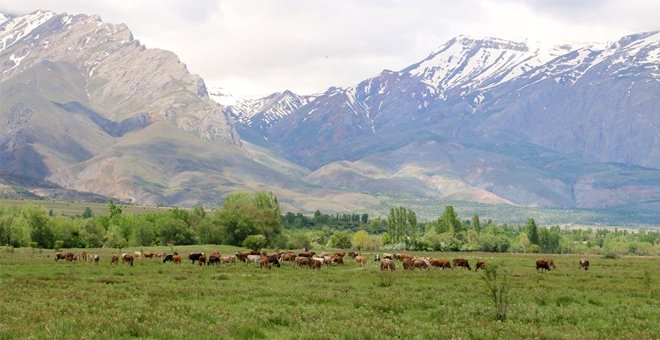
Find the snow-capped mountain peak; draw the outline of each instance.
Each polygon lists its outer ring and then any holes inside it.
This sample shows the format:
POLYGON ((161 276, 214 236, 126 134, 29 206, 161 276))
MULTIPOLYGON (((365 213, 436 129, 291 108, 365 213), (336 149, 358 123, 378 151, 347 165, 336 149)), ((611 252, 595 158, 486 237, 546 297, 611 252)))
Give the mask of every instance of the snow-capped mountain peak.
POLYGON ((548 51, 540 47, 531 47, 525 42, 518 42, 495 38, 475 38, 464 36, 459 36, 452 39, 422 61, 403 70, 412 76, 422 78, 423 82, 435 89, 440 96, 452 89, 458 89, 462 92, 480 90, 492 87, 521 75, 528 71, 549 61, 561 54, 566 49, 559 47, 548 51))
POLYGON ((8 15, 1 12, 0 13, 0 24, 4 23, 4 22, 9 20, 10 18, 11 20, 11 16, 8 15))
MULTIPOLYGON (((32 31, 56 15, 56 13, 48 11, 39 10, 26 15, 7 19, 0 27, 0 51, 1 51, 12 45, 24 37, 29 35, 32 31)), ((0 23, 4 20, 0 19, 0 23)))
POLYGON ((277 92, 263 98, 257 99, 251 99, 241 100, 230 106, 229 111, 232 116, 239 122, 247 125, 251 125, 258 120, 260 125, 270 126, 280 119, 284 117, 316 99, 316 96, 304 96, 298 95, 288 90, 281 92, 277 92))

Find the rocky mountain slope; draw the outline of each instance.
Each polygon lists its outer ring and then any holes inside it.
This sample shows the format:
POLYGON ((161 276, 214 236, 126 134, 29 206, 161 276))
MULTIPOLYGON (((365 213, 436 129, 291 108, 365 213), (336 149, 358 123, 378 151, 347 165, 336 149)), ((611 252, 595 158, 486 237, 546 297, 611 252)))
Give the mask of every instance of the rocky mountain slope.
POLYGON ((242 190, 270 190, 281 196, 284 206, 304 206, 327 195, 330 206, 340 207, 360 199, 360 195, 324 190, 320 193, 302 180, 308 170, 273 156, 267 151, 242 142, 224 108, 211 100, 202 78, 188 72, 186 66, 172 52, 147 48, 134 38, 126 25, 105 23, 97 16, 58 14, 47 11, 36 11, 26 15, 9 18, 0 24, 0 182, 4 189, 19 186, 41 196, 72 197, 111 197, 135 203, 192 206, 199 204, 217 205, 228 192, 242 190))
POLYGON ((659 32, 650 32, 625 37, 608 44, 575 47, 567 45, 541 49, 521 42, 460 37, 451 40, 423 60, 397 72, 388 70, 348 88, 331 88, 311 102, 278 114, 266 124, 256 128, 255 114, 242 116, 238 121, 249 140, 262 140, 264 145, 294 161, 314 169, 307 180, 330 187, 343 186, 374 193, 405 193, 449 199, 462 199, 544 206, 595 208, 660 198, 658 154, 660 134, 656 128, 660 103, 659 32))

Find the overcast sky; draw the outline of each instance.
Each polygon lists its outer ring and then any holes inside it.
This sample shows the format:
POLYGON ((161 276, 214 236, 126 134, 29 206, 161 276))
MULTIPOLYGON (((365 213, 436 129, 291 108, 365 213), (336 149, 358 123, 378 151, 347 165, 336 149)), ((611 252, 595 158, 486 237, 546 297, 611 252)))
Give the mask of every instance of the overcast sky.
POLYGON ((495 37, 520 40, 525 38, 546 44, 613 41, 626 34, 660 29, 660 0, 470 0, 450 1, 428 0, 358 0, 346 1, 280 0, 276 1, 258 0, 215 1, 211 0, 135 0, 113 1, 73 0, 44 1, 30 0, 0 0, 0 13, 21 14, 37 9, 48 9, 57 12, 98 14, 107 22, 128 24, 135 38, 148 46, 174 51, 192 72, 200 74, 208 85, 219 86, 240 97, 259 96, 286 89, 303 94, 320 92, 331 86, 350 86, 385 69, 399 70, 422 59, 449 39, 460 34, 481 37, 495 37))

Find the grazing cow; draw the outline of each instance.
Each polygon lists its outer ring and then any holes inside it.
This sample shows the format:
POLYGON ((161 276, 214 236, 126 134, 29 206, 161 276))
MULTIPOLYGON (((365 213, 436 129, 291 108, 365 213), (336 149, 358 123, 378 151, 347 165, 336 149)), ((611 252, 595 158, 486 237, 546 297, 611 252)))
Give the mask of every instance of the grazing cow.
POLYGON ((135 251, 134 253, 134 257, 137 259, 139 259, 142 255, 143 254, 139 251, 135 251))
POLYGON ((164 263, 173 261, 173 259, 174 255, 169 254, 164 257, 162 262, 164 263))
POLYGON ((590 264, 588 260, 589 259, 583 258, 579 260, 580 267, 581 269, 588 270, 590 264))
POLYGON ((376 254, 375 254, 374 258, 374 262, 380 262, 381 258, 380 255, 376 254))
POLYGON ((388 259, 392 260, 394 259, 394 255, 389 253, 383 253, 383 257, 384 259, 388 259))
POLYGON ((480 260, 476 261, 475 272, 479 270, 480 269, 485 270, 486 263, 484 261, 480 260))
POLYGON ((93 262, 94 260, 95 264, 98 264, 100 260, 100 256, 98 255, 94 255, 92 256, 93 258, 93 262))
POLYGON ((536 266, 537 272, 539 269, 549 271, 551 267, 555 269, 556 269, 553 260, 549 259, 540 259, 536 261, 536 266))
POLYGON ((466 268, 469 270, 471 270, 468 260, 459 258, 453 259, 452 264, 452 265, 454 268, 459 267, 466 268))
POLYGON ((214 256, 219 257, 222 255, 217 251, 213 251, 211 254, 211 256, 214 256))
POLYGON ((321 263, 320 261, 316 261, 312 260, 313 261, 310 261, 308 265, 310 269, 319 269, 319 271, 321 267, 321 263))
POLYGON ((360 265, 362 267, 363 267, 367 264, 367 260, 366 257, 359 255, 354 258, 354 261, 360 265))
POLYGON ((396 253, 395 258, 399 257, 397 258, 401 261, 402 261, 407 258, 413 260, 414 260, 414 257, 410 254, 397 254, 396 253))
POLYGON ((202 266, 206 264, 207 260, 206 256, 204 255, 203 255, 198 258, 199 265, 202 266))
POLYGON ((247 261, 247 257, 249 254, 250 253, 242 252, 237 252, 235 255, 240 261, 245 263, 247 261))
POLYGON ((451 269, 452 267, 450 261, 446 259, 430 259, 430 263, 432 267, 435 267, 443 269, 451 269))
POLYGON ((357 252, 352 251, 351 250, 348 254, 349 257, 354 259, 355 257, 359 255, 357 252))
POLYGON ((118 256, 114 255, 113 255, 111 259, 111 264, 118 264, 119 258, 118 256))
POLYGON ((343 258, 345 256, 345 252, 336 252, 331 256, 335 257, 339 257, 343 258))
POLYGON ((402 263, 404 270, 414 270, 414 265, 413 260, 409 258, 406 258, 402 260, 402 263))
POLYGON ((307 257, 311 258, 314 254, 315 256, 315 252, 302 252, 296 255, 302 257, 307 257))
POLYGON ((130 264, 128 265, 133 266, 134 258, 131 254, 127 253, 123 253, 121 257, 122 257, 123 261, 126 264, 130 264))
POLYGON ((188 259, 189 258, 192 262, 193 265, 196 262, 194 261, 199 261, 199 258, 205 255, 201 252, 192 252, 194 253, 189 253, 188 259))
POLYGON ((247 259, 245 259, 249 262, 252 262, 256 265, 260 260, 262 256, 262 255, 249 254, 251 255, 247 255, 247 259))
POLYGON ((337 256, 333 256, 332 259, 332 263, 340 264, 344 264, 343 259, 343 257, 337 256))
POLYGON ((219 264, 221 263, 221 259, 220 256, 214 255, 210 255, 208 261, 208 265, 212 265, 219 264))
POLYGON ((312 261, 310 257, 298 256, 295 260, 295 266, 309 266, 312 261))
POLYGON ((268 267, 266 268, 271 269, 271 265, 267 257, 261 257, 259 261, 260 268, 268 267))
POLYGON ((174 256, 173 254, 172 261, 176 264, 180 264, 182 263, 182 259, 181 255, 175 254, 174 256))
POLYGON ((295 260, 296 254, 292 252, 281 252, 280 255, 280 261, 287 262, 292 262, 295 260))
POLYGON ((275 253, 276 254, 265 255, 261 256, 267 258, 270 265, 274 265, 278 267, 278 268, 280 267, 279 254, 275 253))
POLYGON ((163 258, 167 256, 168 254, 165 252, 159 252, 155 253, 155 256, 159 258, 163 258))
POLYGON ((380 264, 380 269, 381 271, 386 270, 395 271, 396 269, 393 260, 389 259, 383 259, 380 264))
POLYGON ((148 258, 153 258, 155 254, 152 252, 147 251, 142 253, 143 257, 148 258))
POLYGON ((220 257, 221 263, 228 263, 235 264, 236 262, 237 257, 235 256, 222 256, 220 257))
POLYGON ((57 252, 55 255, 55 261, 57 261, 61 259, 66 261, 70 253, 68 252, 57 252))
POLYGON ((417 258, 413 260, 413 265, 415 268, 426 269, 428 270, 431 269, 431 266, 429 262, 428 263, 425 259, 419 258, 417 258))

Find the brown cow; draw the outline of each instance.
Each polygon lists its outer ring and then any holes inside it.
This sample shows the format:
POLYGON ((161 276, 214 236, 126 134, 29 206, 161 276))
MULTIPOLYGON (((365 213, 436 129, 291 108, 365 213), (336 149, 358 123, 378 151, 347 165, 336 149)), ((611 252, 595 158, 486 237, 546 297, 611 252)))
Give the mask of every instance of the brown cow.
POLYGON ((586 270, 588 270, 590 264, 588 259, 584 258, 583 258, 579 260, 580 266, 580 268, 586 270))
POLYGON ((280 257, 281 261, 286 262, 294 262, 297 255, 295 253, 291 252, 284 252, 286 253, 282 253, 280 257))
POLYGON ((311 262, 313 262, 310 257, 298 256, 295 260, 295 266, 309 266, 311 262))
POLYGON ((182 259, 181 255, 176 254, 172 256, 172 261, 176 264, 180 264, 182 263, 182 259))
POLYGON ((348 254, 349 257, 354 259, 355 257, 359 255, 357 252, 352 251, 351 250, 348 254))
POLYGON ((414 264, 412 259, 408 258, 404 258, 402 261, 402 263, 404 270, 414 270, 414 264))
POLYGON ((360 265, 362 267, 366 266, 367 260, 364 256, 358 255, 359 256, 355 256, 354 261, 360 265))
POLYGON ((148 258, 153 258, 155 254, 152 252, 147 251, 142 253, 143 257, 148 258))
POLYGON ((335 257, 339 257, 343 258, 345 256, 345 252, 336 252, 331 256, 335 257))
POLYGON ((297 256, 302 257, 306 257, 311 258, 314 254, 315 256, 315 252, 300 252, 302 253, 298 253, 297 256))
POLYGON ((380 268, 382 272, 382 270, 386 270, 395 271, 396 269, 395 265, 393 261, 394 260, 387 259, 383 259, 380 264, 380 268))
POLYGON ((271 265, 269 261, 268 257, 261 257, 259 261, 260 268, 268 267, 266 268, 271 269, 271 265))
POLYGON ((413 260, 413 266, 416 268, 427 269, 431 269, 431 265, 424 259, 420 258, 417 258, 413 260))
POLYGON ((203 252, 192 252, 194 253, 189 253, 189 254, 188 258, 192 261, 192 265, 193 264, 200 259, 199 258, 205 255, 203 252))
POLYGON ((133 266, 134 258, 131 254, 127 253, 123 253, 122 256, 123 262, 126 264, 130 264, 128 265, 133 266))
POLYGON ((432 267, 435 267, 443 269, 450 269, 452 268, 451 264, 449 260, 445 259, 435 258, 437 259, 430 259, 430 263, 432 267))
POLYGON ((310 269, 319 269, 320 271, 321 265, 321 261, 319 261, 311 260, 308 265, 310 269))
POLYGON ((549 271, 551 267, 555 269, 556 269, 553 260, 549 259, 540 259, 536 261, 536 267, 537 271, 540 269, 544 270, 549 271))
POLYGON ((119 258, 118 256, 114 255, 113 255, 111 259, 111 264, 118 264, 119 258))
POLYGON ((475 272, 479 270, 480 269, 485 270, 486 263, 483 261, 479 260, 476 262, 475 271, 475 272))
POLYGON ((466 268, 469 270, 471 270, 468 260, 459 258, 453 259, 452 264, 452 265, 454 268, 459 267, 466 268))
POLYGON ((204 255, 203 255, 198 258, 199 265, 201 266, 205 265, 207 261, 207 257, 204 255))
POLYGON ((55 255, 55 261, 57 261, 61 259, 66 261, 69 255, 69 254, 73 254, 69 252, 57 252, 55 255))
POLYGON ((222 263, 221 262, 221 260, 219 256, 214 255, 210 255, 208 261, 208 265, 213 265, 222 263))
POLYGON ((334 256, 334 254, 332 258, 332 263, 340 264, 344 264, 343 257, 338 256, 334 256))

